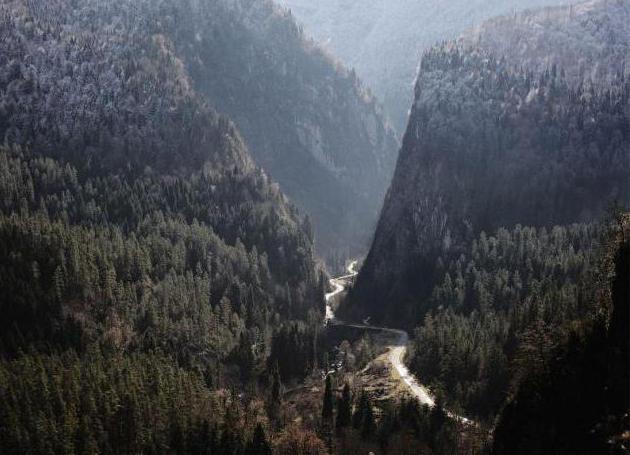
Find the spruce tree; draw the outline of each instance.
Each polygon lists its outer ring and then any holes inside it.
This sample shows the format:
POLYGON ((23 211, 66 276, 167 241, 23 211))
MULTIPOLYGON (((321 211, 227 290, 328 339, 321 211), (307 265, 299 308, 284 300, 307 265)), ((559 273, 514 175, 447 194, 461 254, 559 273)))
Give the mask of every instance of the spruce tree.
POLYGON ((282 384, 278 364, 276 362, 272 372, 271 383, 271 391, 268 398, 267 408, 270 419, 276 428, 282 426, 282 384))
POLYGON ((272 403, 277 404, 281 402, 282 398, 282 394, 281 392, 282 388, 282 384, 281 380, 278 366, 277 361, 273 371, 272 383, 271 396, 272 403))
POLYGON ((341 398, 337 402, 337 416, 336 425, 337 429, 341 429, 346 427, 350 425, 352 417, 352 400, 350 388, 349 384, 345 383, 342 393, 341 398))
POLYGON ((367 406, 366 406, 361 428, 361 434, 364 439, 370 439, 374 434, 376 430, 376 425, 373 411, 371 403, 370 403, 369 398, 366 402, 367 406))
POLYGON ((352 424, 355 429, 360 429, 362 426, 363 420, 366 413, 367 408, 369 405, 367 396, 365 392, 366 391, 362 391, 360 396, 358 405, 353 415, 352 424))
POLYGON ((323 398, 322 417, 324 424, 332 422, 333 416, 333 398, 331 378, 329 374, 326 377, 325 390, 323 398))
POLYGON ((272 453, 271 447, 267 439, 262 425, 258 423, 254 431, 252 439, 249 443, 246 450, 246 455, 271 455, 272 453))

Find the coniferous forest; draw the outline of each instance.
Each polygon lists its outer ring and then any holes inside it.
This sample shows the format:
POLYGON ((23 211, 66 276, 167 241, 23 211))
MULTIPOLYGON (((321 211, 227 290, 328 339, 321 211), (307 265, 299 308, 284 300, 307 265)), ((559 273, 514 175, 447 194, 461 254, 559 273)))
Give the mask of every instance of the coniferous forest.
MULTIPOLYGON (((516 13, 480 23, 453 42, 449 21, 437 21, 430 30, 443 38, 418 58, 413 101, 400 141, 383 108, 347 55, 331 55, 327 42, 316 42, 288 9, 267 0, 7 0, 0 3, 0 454, 15 454, 412 455, 592 454, 623 455, 630 451, 629 359, 630 257, 630 87, 625 63, 630 55, 630 4, 621 0, 599 0, 516 13)), ((339 21, 351 47, 357 9, 341 5, 324 20, 339 21)), ((447 9, 455 22, 468 13, 456 1, 447 9)), ((411 36, 410 18, 399 19, 400 35, 411 36)), ((394 106, 398 118, 409 106, 394 106)), ((391 21, 401 5, 390 5, 391 21)))
POLYGON ((140 16, 124 15, 125 5, 73 2, 14 2, 2 7, 0 132, 5 141, 1 149, 0 286, 2 370, 0 446, 12 453, 179 452, 217 442, 226 451, 248 444, 260 419, 245 423, 238 416, 249 412, 230 385, 255 383, 265 375, 274 337, 280 336, 285 324, 318 325, 323 309, 323 272, 314 259, 311 226, 252 160, 235 126, 197 97, 170 44, 140 16), (100 29, 64 23, 65 14, 75 9, 90 24, 89 14, 112 14, 100 29))

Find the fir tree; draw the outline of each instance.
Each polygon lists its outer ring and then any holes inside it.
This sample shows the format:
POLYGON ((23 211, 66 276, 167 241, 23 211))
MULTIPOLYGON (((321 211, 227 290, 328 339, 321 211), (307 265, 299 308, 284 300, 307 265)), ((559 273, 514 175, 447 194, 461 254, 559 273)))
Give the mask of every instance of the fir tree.
POLYGON ((343 388, 342 395, 337 401, 337 409, 336 428, 339 430, 345 428, 351 424, 352 416, 352 400, 350 388, 349 384, 345 383, 343 388))
POLYGON ((334 409, 332 386, 331 375, 327 375, 325 382, 325 389, 323 397, 322 414, 322 419, 324 424, 328 425, 332 424, 333 416, 333 407, 334 409))
POLYGON ((248 455, 271 455, 272 452, 271 447, 266 437, 265 432, 261 424, 259 422, 255 428, 254 433, 251 440, 248 445, 245 454, 248 455))

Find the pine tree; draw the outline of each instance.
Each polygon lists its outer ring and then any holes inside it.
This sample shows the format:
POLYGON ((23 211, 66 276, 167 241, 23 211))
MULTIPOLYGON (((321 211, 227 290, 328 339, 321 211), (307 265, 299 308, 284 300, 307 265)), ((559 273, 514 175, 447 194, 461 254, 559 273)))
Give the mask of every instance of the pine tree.
POLYGON ((361 429, 364 417, 366 412, 368 405, 369 407, 367 394, 363 390, 360 396, 358 405, 353 415, 352 424, 355 429, 361 429))
POLYGON ((361 427, 361 434, 364 439, 370 439, 375 433, 376 429, 376 425, 373 411, 372 406, 369 400, 367 398, 365 411, 361 427))
POLYGON ((332 390, 331 375, 326 375, 325 390, 323 398, 322 417, 324 424, 328 424, 332 423, 333 417, 333 394, 332 390))
POLYGON ((278 366, 277 361, 276 363, 273 372, 272 384, 271 393, 271 397, 272 403, 280 404, 282 399, 282 394, 281 392, 282 388, 282 384, 278 366))
POLYGON ((262 425, 258 423, 254 431, 253 437, 248 446, 246 450, 246 455, 271 455, 272 453, 271 447, 267 439, 262 425))
POLYGON ((183 454, 186 452, 185 444, 185 440, 182 427, 179 421, 174 417, 171 423, 170 432, 170 443, 169 445, 172 453, 183 454))
POLYGON ((255 361, 254 354, 252 350, 252 345, 249 334, 247 332, 243 332, 240 337, 238 351, 238 359, 241 378, 243 382, 247 382, 251 379, 253 371, 255 367, 255 361))
POLYGON ((337 411, 336 428, 339 430, 345 428, 351 424, 352 416, 352 400, 350 388, 349 384, 345 383, 342 394, 341 398, 337 402, 337 411))
POLYGON ((282 384, 279 369, 276 361, 273 371, 271 381, 271 391, 269 395, 267 406, 268 413, 271 420, 278 428, 282 425, 282 384))

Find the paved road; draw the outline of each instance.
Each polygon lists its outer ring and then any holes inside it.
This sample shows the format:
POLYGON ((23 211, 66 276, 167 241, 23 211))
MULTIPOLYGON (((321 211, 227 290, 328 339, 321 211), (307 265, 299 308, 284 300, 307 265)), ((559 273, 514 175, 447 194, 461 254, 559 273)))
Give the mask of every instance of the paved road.
POLYGON ((355 277, 358 272, 356 271, 357 261, 352 261, 348 266, 346 270, 347 274, 342 276, 330 279, 330 283, 334 289, 325 295, 326 305, 325 324, 332 323, 330 322, 339 324, 335 317, 333 309, 331 305, 331 299, 345 290, 347 285, 347 281, 355 277))
MULTIPOLYGON (((330 279, 330 282, 334 289, 330 292, 326 294, 326 310, 325 323, 390 333, 395 335, 395 340, 392 344, 388 346, 388 360, 396 371, 413 396, 417 398, 421 404, 426 404, 432 408, 435 404, 435 399, 427 388, 421 384, 413 374, 408 370, 403 361, 406 352, 409 339, 408 333, 403 330, 384 327, 374 326, 367 323, 360 324, 346 323, 336 318, 331 303, 332 298, 344 291, 348 285, 350 280, 356 276, 358 272, 356 271, 357 261, 353 261, 348 266, 346 275, 330 279)), ((471 421, 465 417, 447 411, 448 415, 464 423, 471 423, 471 421)))

